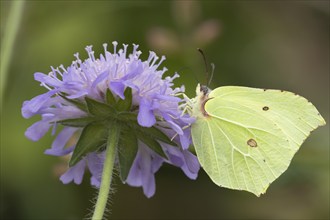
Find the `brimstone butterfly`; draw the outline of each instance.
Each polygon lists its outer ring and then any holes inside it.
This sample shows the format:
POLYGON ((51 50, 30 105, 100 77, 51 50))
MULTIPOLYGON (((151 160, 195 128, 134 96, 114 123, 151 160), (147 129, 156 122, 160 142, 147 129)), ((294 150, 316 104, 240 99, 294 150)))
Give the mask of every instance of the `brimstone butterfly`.
POLYGON ((258 196, 264 193, 270 184, 282 174, 288 167, 294 155, 311 132, 319 126, 325 125, 325 121, 314 106, 306 99, 293 93, 285 91, 234 86, 224 86, 211 91, 205 86, 198 85, 196 91, 198 96, 192 100, 191 115, 197 119, 191 126, 193 143, 200 163, 213 182, 220 186, 232 189, 243 190, 251 192, 258 196))

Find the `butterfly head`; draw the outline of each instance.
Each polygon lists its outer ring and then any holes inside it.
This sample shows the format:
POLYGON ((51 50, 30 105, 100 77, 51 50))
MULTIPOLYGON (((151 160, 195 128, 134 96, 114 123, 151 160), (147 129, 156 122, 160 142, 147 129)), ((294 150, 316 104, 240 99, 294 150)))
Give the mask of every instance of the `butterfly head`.
POLYGON ((195 104, 194 108, 193 115, 197 117, 204 117, 208 116, 208 114, 205 109, 205 104, 209 99, 209 93, 212 91, 207 86, 198 84, 196 89, 196 93, 197 95, 195 99, 195 104))
POLYGON ((207 97, 212 90, 205 85, 202 85, 198 84, 196 90, 196 95, 200 97, 207 97))
POLYGON ((211 90, 205 85, 200 85, 200 89, 199 87, 201 94, 202 92, 204 96, 207 96, 210 92, 211 90))

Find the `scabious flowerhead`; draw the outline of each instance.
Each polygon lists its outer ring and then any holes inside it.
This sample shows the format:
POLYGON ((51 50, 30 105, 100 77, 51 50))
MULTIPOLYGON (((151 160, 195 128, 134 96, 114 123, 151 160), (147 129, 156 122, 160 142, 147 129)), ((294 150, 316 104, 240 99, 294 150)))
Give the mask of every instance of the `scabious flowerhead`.
POLYGON ((60 178, 63 183, 68 183, 72 181, 79 185, 82 181, 84 172, 87 167, 91 173, 91 184, 99 188, 102 173, 107 132, 108 126, 121 126, 121 131, 117 151, 116 163, 118 167, 122 181, 132 186, 142 186, 146 196, 151 197, 155 191, 155 180, 154 175, 165 162, 181 168, 189 178, 196 179, 200 166, 197 159, 188 149, 191 142, 189 125, 195 120, 188 115, 183 113, 179 106, 182 99, 178 97, 179 93, 183 92, 184 88, 173 88, 173 81, 178 75, 162 78, 167 69, 158 69, 165 57, 159 58, 154 52, 150 52, 147 60, 143 61, 139 58, 142 52, 138 50, 138 45, 133 45, 133 51, 129 53, 127 44, 117 51, 117 42, 113 42, 114 52, 108 52, 106 43, 104 46, 104 53, 96 59, 91 46, 85 47, 89 57, 83 61, 75 54, 76 60, 67 68, 62 67, 53 68, 49 74, 35 73, 35 80, 39 81, 43 87, 48 88, 47 92, 23 103, 22 114, 26 119, 36 115, 41 115, 41 120, 29 127, 25 134, 30 140, 37 141, 51 128, 53 136, 60 129, 50 148, 44 152, 49 155, 60 156, 71 154, 70 167, 60 178), (79 134, 79 138, 72 144, 72 138, 75 134, 79 134))

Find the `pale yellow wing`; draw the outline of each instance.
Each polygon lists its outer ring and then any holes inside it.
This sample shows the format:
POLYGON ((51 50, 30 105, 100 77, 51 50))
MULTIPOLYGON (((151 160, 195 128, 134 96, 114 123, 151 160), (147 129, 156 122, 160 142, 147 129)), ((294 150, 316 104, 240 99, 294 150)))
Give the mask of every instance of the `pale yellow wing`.
POLYGON ((313 105, 304 98, 290 92, 275 90, 267 90, 234 86, 219 87, 209 93, 209 99, 205 104, 205 110, 208 116, 199 116, 192 126, 192 137, 199 161, 212 180, 218 185, 232 189, 245 190, 253 193, 258 196, 265 191, 270 184, 287 169, 294 155, 304 141, 314 129, 326 123, 313 105))

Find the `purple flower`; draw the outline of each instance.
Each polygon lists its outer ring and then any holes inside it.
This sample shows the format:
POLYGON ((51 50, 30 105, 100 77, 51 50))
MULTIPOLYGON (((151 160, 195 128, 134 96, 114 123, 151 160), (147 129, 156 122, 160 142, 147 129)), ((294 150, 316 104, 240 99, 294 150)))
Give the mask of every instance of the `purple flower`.
MULTIPOLYGON (((190 179, 196 179, 200 166, 195 155, 189 152, 188 148, 191 143, 190 130, 189 125, 195 120, 180 110, 180 103, 182 99, 178 97, 184 91, 184 87, 178 88, 173 88, 173 80, 180 76, 176 74, 172 77, 162 78, 167 69, 159 69, 160 64, 165 60, 164 56, 159 59, 154 52, 150 52, 147 60, 143 61, 139 58, 142 52, 138 50, 138 45, 134 45, 131 53, 127 52, 128 45, 123 45, 122 49, 117 50, 117 42, 113 42, 114 50, 113 54, 107 51, 107 45, 104 43, 104 52, 97 60, 91 46, 85 47, 89 57, 84 62, 79 58, 79 54, 75 54, 76 59, 67 69, 62 66, 53 69, 48 75, 41 73, 35 73, 34 78, 49 91, 23 103, 22 112, 23 117, 29 118, 35 115, 41 115, 41 120, 30 126, 24 134, 33 141, 39 140, 50 128, 54 136, 59 123, 65 127, 58 133, 50 149, 44 152, 49 155, 60 156, 74 153, 79 142, 72 143, 73 135, 81 133, 80 140, 90 120, 99 120, 103 113, 95 116, 95 112, 91 112, 87 98, 93 100, 101 106, 107 104, 108 92, 109 90, 116 103, 122 100, 130 104, 129 112, 135 115, 136 122, 125 121, 126 124, 135 123, 141 128, 155 129, 166 136, 166 138, 156 139, 164 155, 156 152, 137 135, 138 143, 136 154, 126 178, 122 180, 132 186, 142 186, 146 196, 151 197, 155 191, 155 174, 163 163, 168 163, 181 168, 190 179), (127 96, 126 91, 131 91, 131 96, 127 96), (76 124, 72 124, 72 120, 76 120, 76 124), (172 142, 166 141, 168 137, 172 142)), ((75 182, 77 184, 81 183, 85 169, 88 168, 92 175, 91 184, 98 187, 100 184, 104 158, 104 152, 101 147, 94 151, 87 152, 72 166, 60 178, 63 183, 75 182)), ((117 158, 117 163, 121 160, 117 158)))
POLYGON ((147 147, 145 145, 141 144, 138 151, 137 157, 136 157, 127 179, 127 183, 132 186, 142 186, 145 195, 149 198, 153 196, 155 192, 155 179, 154 175, 158 170, 161 166, 163 162, 165 162, 181 168, 186 175, 191 179, 196 179, 200 167, 196 156, 187 150, 181 150, 175 147, 168 145, 164 144, 161 146, 165 149, 166 155, 170 158, 167 160, 165 160, 152 151, 147 147))

